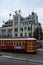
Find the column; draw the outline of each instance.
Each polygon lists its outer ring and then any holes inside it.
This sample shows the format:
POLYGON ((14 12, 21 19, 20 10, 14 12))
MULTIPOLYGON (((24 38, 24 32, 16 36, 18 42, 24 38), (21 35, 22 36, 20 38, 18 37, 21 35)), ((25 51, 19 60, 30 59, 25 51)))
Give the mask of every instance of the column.
POLYGON ((12 37, 14 37, 14 14, 13 16, 13 22, 12 33, 12 37))

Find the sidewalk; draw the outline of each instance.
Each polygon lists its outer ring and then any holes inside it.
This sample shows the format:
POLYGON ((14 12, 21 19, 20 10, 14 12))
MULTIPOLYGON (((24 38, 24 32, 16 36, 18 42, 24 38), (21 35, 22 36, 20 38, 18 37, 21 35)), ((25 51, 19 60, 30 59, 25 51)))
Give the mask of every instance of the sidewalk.
POLYGON ((38 49, 39 51, 43 51, 43 49, 38 49))

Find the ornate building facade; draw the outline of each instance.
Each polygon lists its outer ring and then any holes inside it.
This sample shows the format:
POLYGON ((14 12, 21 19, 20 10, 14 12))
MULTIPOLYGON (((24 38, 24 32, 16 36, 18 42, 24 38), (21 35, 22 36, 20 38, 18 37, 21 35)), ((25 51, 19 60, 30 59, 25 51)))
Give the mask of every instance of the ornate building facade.
POLYGON ((37 14, 33 12, 32 11, 31 15, 28 15, 30 16, 23 18, 25 17, 22 17, 20 13, 15 13, 15 15, 13 15, 13 19, 11 20, 9 20, 2 25, 2 27, 0 27, 0 36, 5 37, 32 37, 33 35, 34 30, 39 26, 40 27, 39 25, 38 18, 37 14))

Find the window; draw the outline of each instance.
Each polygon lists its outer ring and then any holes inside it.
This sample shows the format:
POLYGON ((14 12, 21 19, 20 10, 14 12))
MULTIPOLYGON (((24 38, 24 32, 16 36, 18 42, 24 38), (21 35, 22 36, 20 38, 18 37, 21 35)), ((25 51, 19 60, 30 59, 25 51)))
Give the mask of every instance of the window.
POLYGON ((19 47, 24 46, 25 41, 14 41, 14 46, 15 46, 19 47))
POLYGON ((15 32, 18 32, 18 28, 15 28, 15 32))
POLYGON ((18 42, 18 46, 21 46, 21 44, 19 40, 18 42))
POLYGON ((23 23, 21 20, 20 25, 24 25, 24 21, 23 23))
POLYGON ((15 27, 17 24, 18 26, 18 22, 14 22, 15 27))
POLYGON ((25 21, 25 25, 28 25, 28 23, 29 22, 25 21))
POLYGON ((28 31, 32 30, 31 29, 31 27, 28 27, 28 31))
POLYGON ((19 46, 21 46, 21 43, 19 43, 19 46))
POLYGON ((15 33, 15 37, 18 37, 18 35, 19 34, 15 33))
POLYGON ((33 40, 32 42, 32 46, 35 46, 35 44, 33 40))
POLYGON ((14 41, 14 45, 15 47, 15 43, 14 41))
POLYGON ((21 45, 20 41, 15 41, 14 44, 14 46, 21 46, 21 45))
POLYGON ((4 41, 4 45, 6 45, 5 39, 4 41))
POLYGON ((27 37, 27 33, 25 31, 25 37, 27 37))
POLYGON ((10 40, 6 41, 6 45, 9 46, 9 41, 10 40))
POLYGON ((8 29, 9 34, 11 31, 12 33, 12 29, 8 29))
POLYGON ((21 46, 24 46, 24 43, 26 42, 22 41, 21 42, 21 46))
POLYGON ((1 41, 1 45, 3 45, 3 41, 1 41))
POLYGON ((23 31, 23 28, 20 28, 20 31, 23 31))
POLYGON ((27 30, 27 27, 24 27, 24 30, 27 30))
POLYGON ((29 40, 27 43, 27 46, 31 46, 31 42, 29 40))
POLYGON ((13 45, 13 41, 9 40, 8 42, 9 44, 7 45, 12 46, 13 45))
POLYGON ((1 42, 0 40, 0 44, 1 46, 1 42))
POLYGON ((14 41, 14 46, 17 46, 18 45, 17 41, 14 41))
POLYGON ((20 37, 23 37, 23 33, 20 33, 20 37))
POLYGON ((14 20, 16 22, 18 22, 18 17, 15 17, 14 20))
POLYGON ((32 37, 32 35, 33 34, 29 33, 29 37, 32 37))

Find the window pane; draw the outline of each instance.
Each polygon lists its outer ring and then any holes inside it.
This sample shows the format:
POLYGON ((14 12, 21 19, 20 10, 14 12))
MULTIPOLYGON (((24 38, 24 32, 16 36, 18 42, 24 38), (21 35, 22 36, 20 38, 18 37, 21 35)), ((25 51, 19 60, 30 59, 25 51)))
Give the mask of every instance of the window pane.
POLYGON ((20 33, 20 37, 23 37, 23 33, 20 33))
POLYGON ((20 28, 20 31, 23 31, 23 28, 20 28))
POLYGON ((15 32, 18 32, 18 28, 15 28, 15 32))

